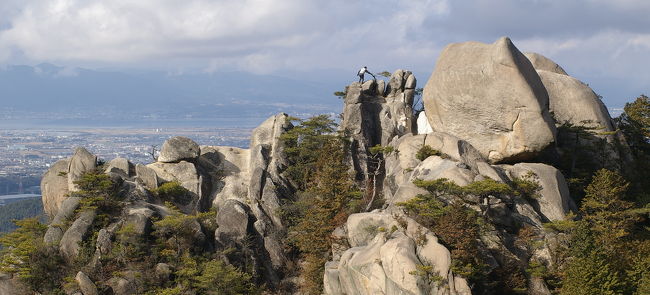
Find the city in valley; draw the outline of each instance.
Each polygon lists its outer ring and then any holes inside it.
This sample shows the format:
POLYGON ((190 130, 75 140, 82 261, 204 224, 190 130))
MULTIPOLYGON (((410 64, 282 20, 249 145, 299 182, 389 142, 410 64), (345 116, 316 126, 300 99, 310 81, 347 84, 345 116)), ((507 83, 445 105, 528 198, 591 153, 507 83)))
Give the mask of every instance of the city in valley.
POLYGON ((152 152, 158 151, 165 140, 173 136, 187 136, 201 145, 223 145, 241 147, 248 147, 251 128, 198 128, 188 127, 186 128, 67 128, 45 129, 0 129, 0 195, 29 194, 40 194, 40 178, 50 165, 59 160, 71 156, 75 147, 83 146, 105 162, 117 157, 124 157, 135 163, 141 163, 145 164, 153 162, 152 152))

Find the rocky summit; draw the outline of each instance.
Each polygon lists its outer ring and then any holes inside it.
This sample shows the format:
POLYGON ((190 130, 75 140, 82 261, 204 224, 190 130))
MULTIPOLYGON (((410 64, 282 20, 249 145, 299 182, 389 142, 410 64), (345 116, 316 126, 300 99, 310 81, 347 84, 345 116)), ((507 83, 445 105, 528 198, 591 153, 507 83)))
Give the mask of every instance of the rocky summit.
MULTIPOLYGON (((560 263, 564 234, 547 230, 549 224, 569 222, 579 210, 565 174, 554 163, 569 153, 561 147, 575 141, 589 147, 602 144, 615 170, 629 161, 629 149, 598 96, 587 85, 568 75, 558 64, 537 53, 521 53, 507 37, 490 44, 468 42, 449 45, 443 50, 423 91, 424 110, 412 109, 418 81, 410 70, 396 70, 387 81, 377 80, 349 84, 345 91, 342 119, 338 130, 325 131, 322 136, 338 136, 350 176, 351 202, 337 205, 344 210, 331 215, 318 215, 342 198, 327 199, 326 183, 348 177, 343 169, 334 179, 318 178, 330 163, 317 164, 321 155, 309 163, 310 155, 329 144, 300 150, 316 133, 314 124, 297 125, 286 113, 272 116, 252 131, 249 149, 221 146, 200 146, 185 136, 167 139, 156 161, 144 166, 119 157, 99 166, 96 156, 78 147, 72 157, 54 163, 42 179, 43 203, 50 220, 39 239, 50 254, 62 258, 56 268, 69 275, 66 284, 52 288, 67 294, 208 294, 238 294, 264 292, 271 294, 507 294, 553 294, 549 278, 530 269, 552 269, 560 263), (326 216, 332 219, 322 237, 325 250, 300 246, 311 241, 300 240, 311 232, 300 227, 326 216), (582 127, 587 137, 575 140, 567 125, 582 127), (224 288, 219 283, 227 274, 238 278, 224 288), (249 280, 255 288, 234 289, 249 280), (294 175, 311 175, 303 180, 294 175)), ((17 272, 5 267, 0 282, 2 294, 34 293, 17 272)))

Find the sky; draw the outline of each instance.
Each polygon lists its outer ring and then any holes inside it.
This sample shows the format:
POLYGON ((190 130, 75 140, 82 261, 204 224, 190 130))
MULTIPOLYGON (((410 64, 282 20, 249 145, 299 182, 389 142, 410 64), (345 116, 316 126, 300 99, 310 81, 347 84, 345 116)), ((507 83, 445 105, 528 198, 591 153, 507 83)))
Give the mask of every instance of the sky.
POLYGON ((359 66, 366 65, 373 71, 392 70, 400 68, 412 70, 423 86, 434 67, 439 54, 447 43, 469 41, 493 42, 502 36, 508 36, 522 52, 538 52, 556 61, 570 74, 588 84, 599 94, 610 108, 616 108, 650 90, 650 0, 381 0, 371 1, 349 0, 18 0, 0 0, 0 65, 51 63, 69 68, 75 67, 150 70, 162 70, 170 73, 242 71, 257 74, 284 75, 316 80, 349 74, 352 81, 359 66))

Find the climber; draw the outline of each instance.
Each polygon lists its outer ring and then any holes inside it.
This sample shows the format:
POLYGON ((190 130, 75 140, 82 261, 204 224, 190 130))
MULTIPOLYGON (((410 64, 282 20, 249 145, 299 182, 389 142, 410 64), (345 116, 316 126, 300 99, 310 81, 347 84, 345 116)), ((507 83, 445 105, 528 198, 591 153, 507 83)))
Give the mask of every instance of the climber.
POLYGON ((368 71, 367 66, 365 66, 359 70, 357 74, 359 77, 359 83, 363 83, 364 81, 364 74, 366 73, 370 74, 373 78, 375 81, 376 79, 376 77, 372 73, 368 71))

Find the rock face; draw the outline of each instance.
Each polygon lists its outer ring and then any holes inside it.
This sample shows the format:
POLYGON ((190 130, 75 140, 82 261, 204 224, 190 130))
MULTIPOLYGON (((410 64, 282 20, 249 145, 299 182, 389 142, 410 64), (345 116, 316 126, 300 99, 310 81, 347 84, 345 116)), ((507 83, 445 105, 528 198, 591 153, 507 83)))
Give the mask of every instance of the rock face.
POLYGON ((541 70, 563 75, 568 75, 562 67, 553 61, 546 57, 540 54, 531 52, 523 53, 530 61, 535 69, 539 71, 541 70))
POLYGON ((162 147, 158 158, 158 162, 169 163, 178 162, 182 160, 192 160, 197 158, 200 153, 200 149, 198 144, 189 138, 180 136, 175 136, 165 142, 162 147))
POLYGON ((326 265, 324 281, 325 289, 325 294, 460 294, 455 291, 455 285, 468 289, 466 282, 454 282, 456 278, 450 269, 451 263, 450 252, 443 246, 439 244, 437 238, 429 231, 410 218, 402 216, 406 224, 401 223, 396 220, 393 214, 375 212, 354 214, 349 217, 345 227, 350 248, 333 254, 336 259, 326 265), (413 274, 418 265, 427 265, 433 267, 433 272, 452 283, 428 283, 420 276, 413 274))
MULTIPOLYGON (((554 237, 543 230, 543 222, 565 219, 569 211, 575 209, 564 176, 555 168, 546 164, 518 162, 537 154, 555 140, 555 124, 549 116, 549 107, 556 115, 556 119, 576 124, 589 120, 612 130, 611 119, 589 88, 567 75, 559 65, 538 54, 522 54, 505 38, 490 45, 473 42, 449 45, 443 52, 424 92, 425 111, 415 120, 412 109, 416 80, 411 71, 397 70, 388 81, 368 81, 362 84, 353 83, 347 87, 341 129, 351 141, 349 161, 362 189, 372 175, 377 177, 377 187, 384 201, 380 209, 350 215, 332 234, 331 260, 324 267, 324 294, 471 294, 476 285, 454 272, 452 252, 444 246, 444 233, 433 227, 427 228, 408 215, 400 203, 429 192, 413 184, 417 180, 447 180, 462 186, 489 179, 514 187, 517 179, 527 178, 539 184, 538 196, 523 197, 516 193, 449 193, 436 196, 442 204, 459 203, 489 224, 475 238, 488 272, 519 270, 533 293, 550 294, 543 280, 525 275, 525 269, 532 258, 548 267, 552 262, 554 237), (370 160, 369 148, 376 145, 391 146, 395 152, 370 160), (533 233, 534 252, 522 246, 518 231, 525 229, 533 233), (431 270, 427 276, 418 273, 423 269, 431 270), (429 154, 422 154, 423 147, 429 147, 429 154)), ((117 247, 123 228, 142 241, 153 240, 154 221, 174 213, 159 187, 175 180, 188 192, 170 201, 184 213, 191 214, 215 209, 217 213, 214 219, 188 222, 190 242, 182 246, 219 255, 228 263, 249 271, 257 281, 282 293, 284 286, 299 283, 292 273, 300 262, 287 253, 283 238, 291 234, 279 215, 282 204, 297 198, 294 186, 283 174, 288 164, 280 136, 292 128, 288 114, 280 113, 269 118, 253 131, 249 148, 199 146, 189 138, 175 137, 165 142, 158 161, 147 165, 133 165, 126 159, 117 158, 109 162, 105 171, 116 184, 121 203, 120 213, 93 233, 101 219, 94 210, 78 210, 81 198, 67 194, 76 189, 73 183, 85 172, 96 168, 96 157, 84 149, 77 149, 72 157, 55 163, 45 175, 42 182, 44 207, 52 219, 44 238, 45 243, 59 250, 69 264, 77 258, 83 241, 96 234, 93 257, 75 279, 84 294, 96 294, 98 287, 110 287, 114 294, 135 294, 143 281, 135 271, 121 271, 97 287, 85 273, 92 274, 117 247)), ((155 276, 163 282, 173 279, 175 270, 170 263, 156 263, 155 276)), ((11 282, 9 278, 0 274, 0 294, 11 282)))
POLYGON ((68 262, 72 262, 78 256, 80 248, 79 243, 84 240, 92 223, 96 217, 96 213, 93 211, 83 211, 80 215, 66 231, 61 239, 60 246, 60 251, 63 256, 68 262))
POLYGON ((351 149, 352 149, 350 162, 357 172, 357 179, 361 181, 367 179, 369 171, 373 171, 375 167, 369 162, 367 157, 369 148, 379 144, 386 145, 396 136, 412 133, 414 122, 412 106, 416 84, 416 79, 410 71, 396 70, 391 77, 385 90, 383 81, 366 81, 362 86, 358 83, 353 83, 346 88, 345 103, 341 127, 352 140, 351 149))
MULTIPOLYGON (((548 165, 535 163, 518 163, 514 165, 494 165, 498 162, 517 161, 535 155, 555 140, 555 127, 548 113, 548 96, 537 73, 528 60, 505 38, 491 45, 472 42, 452 45, 444 51, 425 91, 425 111, 432 130, 423 122, 418 122, 416 136, 413 131, 393 136, 388 143, 377 140, 377 133, 365 132, 362 122, 371 122, 376 115, 371 111, 361 112, 360 104, 379 105, 382 99, 369 95, 375 91, 371 82, 357 88, 349 87, 344 113, 344 126, 354 127, 353 139, 366 147, 370 144, 386 144, 398 151, 385 157, 383 185, 384 209, 350 215, 345 225, 336 229, 333 234, 337 242, 332 247, 332 260, 325 265, 324 288, 326 294, 473 294, 468 281, 451 271, 452 260, 449 250, 439 243, 435 234, 404 214, 399 204, 427 191, 412 184, 416 180, 448 179, 461 187, 486 178, 511 185, 518 178, 529 178, 540 186, 537 197, 528 199, 518 196, 465 196, 463 201, 496 228, 482 234, 479 242, 491 270, 515 264, 525 266, 531 255, 509 242, 519 239, 514 233, 522 226, 529 226, 543 237, 543 222, 564 219, 567 212, 575 207, 569 196, 566 181, 558 170, 548 165), (426 282, 414 272, 420 265, 431 266, 442 279, 439 283, 426 282), (429 157, 416 156, 425 145, 433 151, 429 157)), ((534 258, 547 265, 552 263, 550 253, 549 247, 542 239, 534 258)), ((539 57, 535 63, 560 73, 561 68, 550 61, 539 57)), ((529 284, 534 281, 537 290, 545 290, 545 282, 532 278, 529 284)), ((447 203, 460 201, 453 196, 440 196, 440 201, 447 203)), ((359 160, 369 156, 360 149, 355 151, 359 160)))
POLYGON ((210 146, 201 146, 201 155, 199 158, 199 166, 204 167, 203 170, 208 171, 209 177, 212 183, 212 189, 211 193, 213 206, 220 208, 229 199, 246 200, 248 195, 248 186, 250 177, 249 172, 249 168, 250 150, 232 147, 210 146))
POLYGON ((0 273, 0 294, 7 295, 20 295, 28 293, 25 287, 19 282, 17 278, 15 278, 8 274, 0 273))
POLYGON ((131 162, 127 159, 123 158, 116 158, 107 163, 107 166, 105 170, 106 173, 111 172, 118 173, 122 173, 124 176, 129 177, 133 176, 135 172, 135 168, 131 162))
POLYGON ((175 203, 180 206, 180 209, 185 212, 191 212, 197 209, 200 203, 201 195, 201 180, 195 165, 189 162, 183 161, 176 163, 168 163, 158 162, 150 164, 147 167, 155 171, 159 182, 158 185, 161 185, 162 183, 175 181, 189 191, 189 195, 185 198, 177 200, 175 203))
POLYGON ((136 175, 145 186, 150 189, 154 189, 158 188, 159 179, 155 171, 152 169, 142 164, 137 163, 135 167, 136 175))
POLYGON ((550 103, 550 111, 554 114, 554 118, 558 124, 569 123, 577 126, 598 127, 604 127, 605 131, 613 131, 613 125, 607 109, 595 92, 585 84, 570 76, 543 70, 537 70, 549 95, 550 103))
POLYGON ((553 167, 545 164, 535 163, 519 163, 513 166, 506 165, 501 166, 510 173, 510 177, 524 178, 528 175, 541 186, 538 198, 534 200, 533 204, 545 219, 544 221, 551 221, 564 220, 568 211, 576 206, 572 204, 566 180, 560 171, 553 167))
POLYGON ((630 152, 626 150, 625 141, 619 133, 615 133, 616 128, 605 106, 598 95, 587 85, 567 74, 555 63, 542 55, 534 53, 525 54, 533 63, 549 95, 549 107, 559 131, 557 138, 557 144, 560 149, 571 150, 579 149, 594 161, 599 158, 604 158, 604 163, 594 163, 595 165, 604 166, 610 169, 620 169, 632 160, 627 156, 630 152), (566 126, 584 127, 584 131, 578 140, 578 147, 576 147, 576 133, 566 126), (605 158, 601 154, 606 154, 605 158))
POLYGON ((41 187, 44 211, 51 217, 56 216, 60 206, 67 196, 68 192, 68 186, 67 175, 69 167, 69 160, 65 159, 66 160, 60 160, 53 164, 43 177, 41 181, 41 187))
POLYGON ((96 167, 97 157, 88 152, 86 149, 80 147, 75 149, 73 156, 70 158, 58 161, 50 167, 41 180, 41 186, 43 205, 45 213, 52 219, 56 216, 61 205, 68 196, 68 193, 78 190, 74 182, 80 179, 82 174, 95 168, 96 167))
POLYGON ((44 243, 52 245, 57 245, 60 241, 64 233, 63 228, 66 221, 74 217, 74 213, 78 206, 80 201, 80 197, 70 197, 65 199, 61 205, 61 208, 57 212, 57 213, 48 226, 47 232, 44 237, 44 243))
MULTIPOLYGON (((252 254, 232 255, 227 258, 235 265, 253 260, 255 271, 259 271, 267 284, 274 286, 280 282, 279 270, 286 265, 287 260, 277 234, 286 229, 277 214, 282 198, 293 195, 292 184, 281 174, 287 164, 279 137, 283 133, 292 128, 287 115, 282 113, 269 118, 252 132, 250 149, 216 146, 199 146, 190 139, 177 136, 166 141, 157 162, 146 165, 135 165, 135 180, 149 189, 154 189, 167 182, 176 181, 188 191, 187 197, 172 202, 183 212, 188 213, 205 211, 215 207, 219 213, 216 222, 219 226, 215 234, 216 247, 222 250, 232 247, 240 248, 252 238, 256 247, 252 254)), ((141 215, 129 215, 140 224, 148 218, 140 218, 141 215)), ((113 281, 118 286, 119 278, 113 281)))
POLYGON ((96 286, 85 273, 79 271, 76 276, 75 279, 81 290, 83 294, 84 295, 97 295, 98 293, 96 286))
POLYGON ((450 134, 469 142, 486 158, 491 162, 511 162, 529 158, 544 149, 554 140, 555 128, 548 112, 548 95, 538 75, 530 62, 512 43, 509 38, 502 38, 492 44, 486 44, 475 42, 467 42, 448 45, 441 54, 436 64, 435 70, 424 88, 423 98, 428 120, 433 130, 450 134))
POLYGON ((74 182, 80 179, 85 172, 90 171, 96 167, 97 163, 97 156, 93 155, 88 151, 84 148, 78 147, 75 151, 72 157, 71 157, 67 176, 68 176, 68 186, 69 191, 77 191, 78 189, 74 182))

